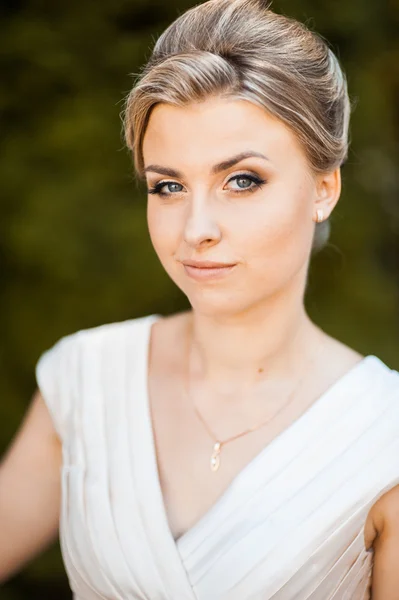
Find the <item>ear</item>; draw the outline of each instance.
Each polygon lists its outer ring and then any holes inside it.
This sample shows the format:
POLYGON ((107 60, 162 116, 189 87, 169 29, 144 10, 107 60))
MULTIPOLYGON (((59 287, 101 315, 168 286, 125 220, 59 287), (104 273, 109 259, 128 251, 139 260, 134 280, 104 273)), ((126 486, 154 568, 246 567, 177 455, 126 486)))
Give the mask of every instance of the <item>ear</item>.
POLYGON ((341 172, 339 167, 332 172, 328 172, 317 175, 316 180, 316 190, 314 206, 314 214, 316 214, 317 209, 323 209, 324 219, 327 219, 330 215, 339 199, 341 191, 341 172))

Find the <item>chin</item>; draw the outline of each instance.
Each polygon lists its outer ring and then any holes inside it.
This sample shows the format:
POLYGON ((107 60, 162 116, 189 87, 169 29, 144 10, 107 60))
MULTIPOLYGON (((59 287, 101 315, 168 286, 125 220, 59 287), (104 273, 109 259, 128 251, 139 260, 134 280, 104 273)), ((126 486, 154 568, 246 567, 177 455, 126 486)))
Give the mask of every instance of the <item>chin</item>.
POLYGON ((251 309, 252 303, 238 298, 234 299, 231 294, 221 290, 217 293, 191 294, 186 294, 191 305, 196 314, 212 318, 225 318, 234 317, 251 309))

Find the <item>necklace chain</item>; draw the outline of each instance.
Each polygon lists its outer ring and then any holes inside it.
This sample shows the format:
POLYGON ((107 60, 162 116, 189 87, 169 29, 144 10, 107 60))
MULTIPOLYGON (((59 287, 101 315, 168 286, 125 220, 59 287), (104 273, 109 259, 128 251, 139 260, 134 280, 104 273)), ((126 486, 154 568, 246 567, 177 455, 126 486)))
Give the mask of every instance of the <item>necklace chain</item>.
MULTIPOLYGON (((213 450, 210 461, 210 467, 212 471, 218 471, 220 464, 220 456, 221 450, 224 445, 241 437, 247 434, 258 430, 266 425, 279 414, 289 405, 300 386, 306 377, 304 376, 309 372, 307 371, 300 379, 288 396, 286 400, 273 416, 253 427, 245 430, 224 440, 219 440, 206 422, 193 401, 193 407, 196 414, 204 426, 210 436, 214 441, 213 450)), ((186 390, 187 396, 190 397, 189 388, 190 361, 191 353, 191 344, 189 347, 187 365, 186 390)), ((316 351, 311 360, 308 361, 307 365, 310 371, 311 364, 313 365, 317 356, 320 356, 320 352, 316 351)), ((324 344, 320 343, 320 348, 322 348, 324 344)))

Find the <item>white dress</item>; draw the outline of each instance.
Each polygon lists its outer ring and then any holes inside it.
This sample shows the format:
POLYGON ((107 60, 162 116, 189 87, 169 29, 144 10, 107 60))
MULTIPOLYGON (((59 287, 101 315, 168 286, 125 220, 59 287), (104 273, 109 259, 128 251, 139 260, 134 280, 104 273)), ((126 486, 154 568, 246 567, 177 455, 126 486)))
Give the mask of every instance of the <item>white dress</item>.
POLYGON ((399 374, 373 355, 368 355, 330 387, 312 406, 272 441, 237 476, 216 504, 188 531, 175 541, 169 528, 160 485, 148 399, 148 354, 151 326, 161 315, 153 315, 89 328, 63 337, 41 355, 36 366, 36 378, 63 443, 62 496, 60 539, 64 563, 75 600, 368 600, 373 554, 364 548, 364 524, 370 506, 386 491, 399 483, 399 374))

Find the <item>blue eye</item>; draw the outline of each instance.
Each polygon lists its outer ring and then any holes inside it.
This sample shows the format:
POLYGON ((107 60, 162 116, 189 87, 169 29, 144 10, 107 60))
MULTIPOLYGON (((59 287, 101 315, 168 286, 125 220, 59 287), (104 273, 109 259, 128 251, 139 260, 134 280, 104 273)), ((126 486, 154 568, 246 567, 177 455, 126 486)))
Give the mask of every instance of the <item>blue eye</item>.
POLYGON ((233 176, 228 182, 234 181, 239 182, 246 181, 250 183, 250 186, 246 185, 242 187, 230 190, 236 193, 241 193, 247 191, 252 192, 262 187, 262 185, 266 183, 266 180, 261 179, 254 175, 251 175, 243 173, 233 176))
POLYGON ((149 189, 148 188, 148 193, 163 196, 168 196, 174 193, 175 192, 179 192, 182 190, 175 190, 171 192, 163 192, 162 189, 166 186, 178 186, 183 187, 182 185, 172 181, 167 182, 163 181, 164 182, 161 181, 153 187, 149 189))
MULTIPOLYGON (((229 188, 234 193, 239 193, 252 192, 262 187, 262 185, 266 183, 266 180, 260 178, 252 174, 242 173, 232 177, 228 182, 235 181, 239 182, 246 181, 250 183, 250 185, 246 185, 235 189, 229 188)), ((180 184, 172 181, 161 181, 153 187, 148 189, 148 194, 152 194, 162 196, 169 196, 182 191, 182 189, 171 191, 169 187, 169 192, 162 191, 165 186, 176 186, 182 188, 184 187, 180 184)))

